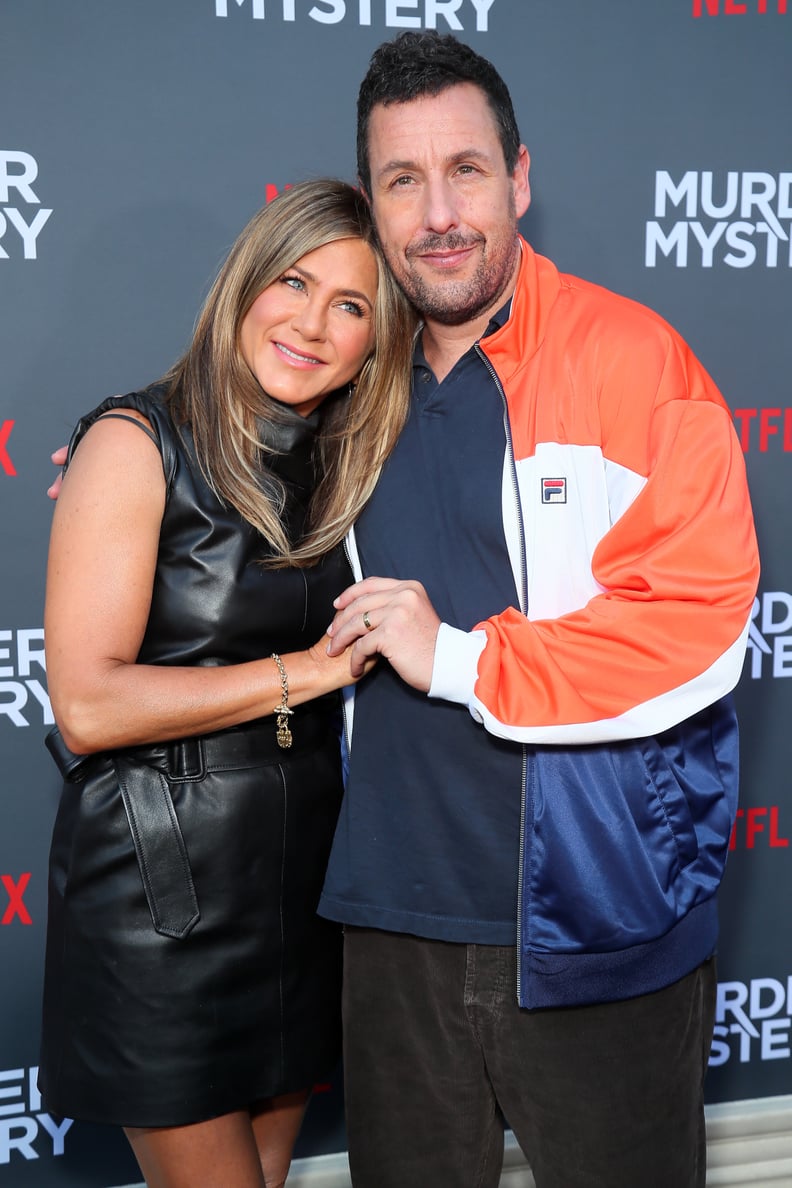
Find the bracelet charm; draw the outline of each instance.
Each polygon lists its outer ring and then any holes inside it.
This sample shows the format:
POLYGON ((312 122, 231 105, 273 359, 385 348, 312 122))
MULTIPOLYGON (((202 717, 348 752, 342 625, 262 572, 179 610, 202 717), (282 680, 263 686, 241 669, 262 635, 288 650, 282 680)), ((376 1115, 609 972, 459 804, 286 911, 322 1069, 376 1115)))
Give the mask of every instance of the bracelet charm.
POLYGON ((288 722, 288 717, 294 713, 288 706, 288 680, 285 668, 279 655, 274 653, 271 656, 279 671, 281 683, 281 703, 273 709, 276 716, 276 739, 279 746, 283 749, 291 748, 293 737, 288 722))

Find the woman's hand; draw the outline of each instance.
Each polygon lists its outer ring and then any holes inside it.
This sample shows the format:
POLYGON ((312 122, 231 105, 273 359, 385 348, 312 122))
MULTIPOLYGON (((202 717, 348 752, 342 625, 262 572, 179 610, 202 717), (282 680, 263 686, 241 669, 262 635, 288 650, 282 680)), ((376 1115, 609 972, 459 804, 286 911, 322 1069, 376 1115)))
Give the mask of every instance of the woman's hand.
POLYGON ((326 632, 318 642, 306 651, 316 667, 319 682, 329 681, 328 691, 357 683, 360 679, 373 669, 377 662, 379 656, 373 655, 358 663, 354 662, 352 644, 336 654, 330 655, 331 637, 326 632))

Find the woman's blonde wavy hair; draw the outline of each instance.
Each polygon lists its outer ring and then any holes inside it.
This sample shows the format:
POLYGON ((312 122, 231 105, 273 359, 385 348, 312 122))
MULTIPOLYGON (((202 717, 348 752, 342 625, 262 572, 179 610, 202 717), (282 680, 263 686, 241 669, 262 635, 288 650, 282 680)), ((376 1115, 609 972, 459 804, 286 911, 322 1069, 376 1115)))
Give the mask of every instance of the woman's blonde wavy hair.
POLYGON ((252 218, 236 240, 211 289, 198 318, 190 347, 163 379, 169 384, 168 397, 176 423, 190 423, 200 466, 216 494, 262 534, 272 548, 267 564, 274 567, 309 567, 340 542, 370 496, 382 467, 406 420, 409 401, 410 365, 416 317, 394 280, 378 248, 368 207, 362 195, 349 184, 331 178, 301 182, 279 195, 252 218), (266 468, 267 444, 259 423, 284 420, 284 409, 264 392, 240 352, 239 334, 242 321, 258 295, 307 254, 327 244, 348 238, 362 239, 372 248, 378 265, 378 283, 374 314, 375 344, 360 373, 351 398, 346 387, 323 400, 317 447, 317 486, 311 500, 305 534, 300 541, 290 543, 282 522, 284 491, 281 482, 266 468))

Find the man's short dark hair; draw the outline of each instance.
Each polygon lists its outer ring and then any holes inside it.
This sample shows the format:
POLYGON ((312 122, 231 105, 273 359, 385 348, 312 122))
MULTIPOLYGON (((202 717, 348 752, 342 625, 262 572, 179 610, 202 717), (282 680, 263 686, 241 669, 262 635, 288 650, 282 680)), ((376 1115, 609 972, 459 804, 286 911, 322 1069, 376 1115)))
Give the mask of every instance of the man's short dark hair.
POLYGON ((457 84, 472 83, 482 90, 494 115, 508 171, 512 173, 517 163, 520 137, 508 88, 492 64, 452 35, 441 35, 434 31, 404 32, 394 39, 379 46, 372 56, 368 71, 360 86, 357 105, 357 160, 358 174, 365 190, 370 193, 370 174, 368 148, 368 134, 371 111, 375 106, 406 102, 426 96, 434 96, 457 84))

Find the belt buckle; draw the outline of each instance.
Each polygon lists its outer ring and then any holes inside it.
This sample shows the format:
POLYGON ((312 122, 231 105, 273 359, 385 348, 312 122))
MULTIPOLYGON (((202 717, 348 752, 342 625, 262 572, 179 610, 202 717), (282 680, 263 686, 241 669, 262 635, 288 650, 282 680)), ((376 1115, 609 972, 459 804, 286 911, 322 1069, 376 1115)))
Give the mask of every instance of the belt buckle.
POLYGON ((175 783, 200 781, 206 774, 206 760, 203 739, 199 738, 186 738, 168 745, 168 779, 175 783))

